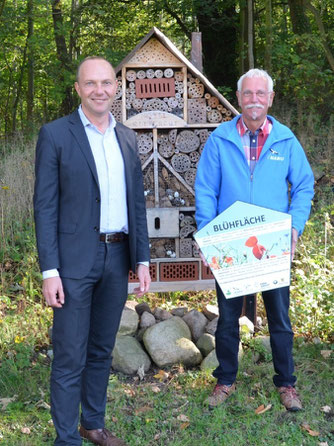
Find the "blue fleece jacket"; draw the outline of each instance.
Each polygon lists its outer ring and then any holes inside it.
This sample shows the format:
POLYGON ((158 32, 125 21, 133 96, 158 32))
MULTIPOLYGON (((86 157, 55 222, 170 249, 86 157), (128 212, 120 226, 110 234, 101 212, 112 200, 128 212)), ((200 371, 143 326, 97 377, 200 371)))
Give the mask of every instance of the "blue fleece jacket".
POLYGON ((270 116, 273 126, 271 131, 266 141, 252 175, 249 168, 240 136, 236 126, 239 115, 231 121, 223 123, 211 134, 205 146, 198 165, 195 186, 197 228, 200 229, 237 200, 288 213, 292 215, 292 226, 301 234, 309 216, 313 194, 314 178, 312 171, 302 147, 297 139, 290 129, 270 116))

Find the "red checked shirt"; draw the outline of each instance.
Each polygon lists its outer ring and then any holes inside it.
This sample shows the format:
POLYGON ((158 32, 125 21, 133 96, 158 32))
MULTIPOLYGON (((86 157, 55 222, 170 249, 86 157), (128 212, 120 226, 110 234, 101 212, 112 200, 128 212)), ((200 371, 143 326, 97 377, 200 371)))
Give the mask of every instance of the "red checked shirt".
POLYGON ((253 133, 249 130, 242 117, 237 121, 237 129, 242 141, 243 147, 244 147, 245 155, 249 165, 251 173, 253 173, 255 165, 258 160, 266 140, 271 131, 272 127, 272 123, 269 118, 266 118, 262 126, 253 133))

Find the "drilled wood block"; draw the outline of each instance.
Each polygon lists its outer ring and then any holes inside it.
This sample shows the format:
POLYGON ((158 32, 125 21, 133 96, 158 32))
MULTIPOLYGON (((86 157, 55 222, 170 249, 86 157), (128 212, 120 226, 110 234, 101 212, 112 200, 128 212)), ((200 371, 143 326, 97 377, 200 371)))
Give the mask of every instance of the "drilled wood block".
POLYGON ((182 152, 187 153, 191 152, 199 148, 200 143, 200 139, 199 138, 195 133, 194 131, 190 130, 184 130, 180 132, 179 131, 178 137, 177 135, 175 146, 178 150, 182 152))
POLYGON ((207 121, 206 110, 206 100, 203 98, 197 98, 193 99, 188 99, 188 123, 190 124, 201 123, 206 123, 207 121))
POLYGON ((190 238, 186 238, 184 239, 180 239, 180 257, 183 258, 187 258, 192 257, 192 243, 194 241, 190 238))

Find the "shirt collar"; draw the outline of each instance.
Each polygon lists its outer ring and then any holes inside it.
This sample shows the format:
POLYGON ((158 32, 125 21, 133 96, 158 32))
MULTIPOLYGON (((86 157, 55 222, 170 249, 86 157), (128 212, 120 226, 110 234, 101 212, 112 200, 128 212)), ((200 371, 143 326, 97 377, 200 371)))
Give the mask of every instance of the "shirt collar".
MULTIPOLYGON (((97 127, 95 125, 91 123, 91 121, 87 118, 82 109, 82 105, 80 103, 80 105, 78 108, 78 112, 83 125, 85 126, 83 127, 90 126, 91 126, 95 128, 97 127)), ((116 125, 116 121, 111 112, 109 112, 109 124, 108 129, 110 130, 114 129, 116 125)))
MULTIPOLYGON (((242 137, 247 133, 252 133, 248 128, 243 119, 243 118, 242 114, 241 116, 237 122, 237 128, 240 135, 242 137)), ((257 131, 258 133, 262 132, 266 135, 269 134, 269 128, 268 130, 269 122, 267 116, 261 126, 257 131)))

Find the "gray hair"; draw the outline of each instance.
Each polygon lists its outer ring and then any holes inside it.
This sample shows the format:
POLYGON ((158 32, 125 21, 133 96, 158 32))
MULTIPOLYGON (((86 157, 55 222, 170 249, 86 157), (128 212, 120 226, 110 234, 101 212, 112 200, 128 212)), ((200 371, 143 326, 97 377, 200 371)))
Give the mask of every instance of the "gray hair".
POLYGON ((240 93, 242 87, 242 83, 245 77, 246 78, 264 78, 267 80, 268 84, 268 92, 272 92, 273 90, 273 81, 269 74, 265 71, 265 70, 253 68, 255 69, 251 69, 240 77, 237 83, 237 89, 240 93))

